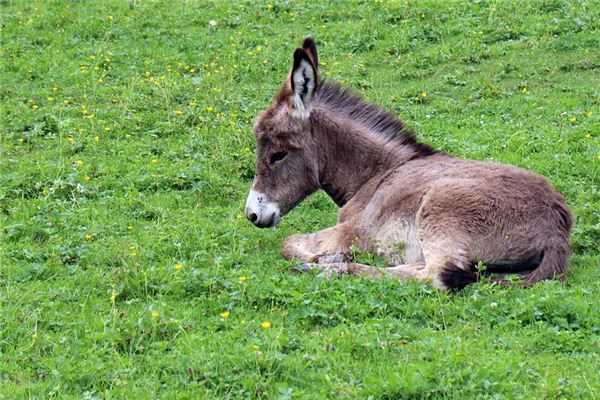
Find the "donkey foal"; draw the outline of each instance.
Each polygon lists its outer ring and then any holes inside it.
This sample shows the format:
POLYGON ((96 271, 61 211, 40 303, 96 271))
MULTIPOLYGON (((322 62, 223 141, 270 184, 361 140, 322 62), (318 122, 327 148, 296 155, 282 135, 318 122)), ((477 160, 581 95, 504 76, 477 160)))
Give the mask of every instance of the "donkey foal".
POLYGON ((569 235, 572 223, 571 216, 562 196, 541 176, 512 166, 456 158, 420 143, 399 119, 332 82, 320 79, 315 41, 307 37, 302 46, 294 51, 292 69, 269 108, 259 115, 254 127, 257 144, 256 174, 246 205, 246 215, 257 227, 271 227, 308 195, 320 189, 324 190, 340 208, 337 225, 319 232, 292 236, 284 241, 282 253, 285 258, 304 261, 303 270, 321 270, 327 276, 350 274, 376 278, 387 276, 425 281, 440 289, 459 289, 478 279, 477 263, 484 262, 489 273, 519 273, 525 286, 544 279, 565 277, 569 253, 569 235), (354 246, 383 255, 393 267, 382 269, 352 262, 350 249, 354 246))

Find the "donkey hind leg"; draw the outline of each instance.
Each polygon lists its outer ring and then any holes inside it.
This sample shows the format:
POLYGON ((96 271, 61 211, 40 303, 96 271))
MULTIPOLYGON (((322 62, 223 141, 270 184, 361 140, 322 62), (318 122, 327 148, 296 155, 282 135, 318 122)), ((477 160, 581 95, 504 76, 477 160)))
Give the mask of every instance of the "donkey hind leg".
POLYGON ((321 271, 323 276, 328 277, 343 275, 354 275, 375 278, 390 277, 403 280, 413 279, 427 283, 439 289, 446 290, 460 290, 469 284, 477 281, 479 277, 466 255, 465 240, 455 232, 454 237, 447 235, 441 235, 435 240, 423 240, 423 253, 426 263, 400 265, 382 269, 362 264, 350 262, 340 262, 346 261, 352 241, 351 227, 346 222, 316 233, 303 235, 293 235, 284 241, 282 253, 288 259, 294 258, 308 262, 295 267, 300 271, 316 270, 321 271))
POLYGON ((351 226, 347 222, 315 233, 305 234, 298 234, 290 236, 283 242, 282 251, 283 257, 287 259, 296 259, 308 262, 314 262, 318 260, 321 262, 340 262, 345 260, 351 246, 353 238, 351 226))

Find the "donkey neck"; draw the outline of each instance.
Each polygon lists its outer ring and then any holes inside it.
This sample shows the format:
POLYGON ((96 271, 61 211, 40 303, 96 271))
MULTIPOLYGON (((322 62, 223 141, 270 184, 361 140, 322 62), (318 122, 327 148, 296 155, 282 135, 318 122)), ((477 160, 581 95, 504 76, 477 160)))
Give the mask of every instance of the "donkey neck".
POLYGON ((410 145, 387 140, 373 132, 369 132, 366 128, 330 111, 315 109, 311 115, 314 136, 319 167, 319 185, 333 200, 340 207, 346 204, 365 184, 374 179, 380 179, 392 170, 415 157, 419 153, 410 145))

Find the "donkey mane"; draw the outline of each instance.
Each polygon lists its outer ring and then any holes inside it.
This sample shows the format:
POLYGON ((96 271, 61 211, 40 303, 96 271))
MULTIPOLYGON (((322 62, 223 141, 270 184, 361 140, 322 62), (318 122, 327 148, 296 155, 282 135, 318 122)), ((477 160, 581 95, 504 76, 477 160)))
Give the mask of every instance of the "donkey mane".
POLYGON ((320 83, 316 93, 316 101, 332 110, 340 113, 363 126, 372 132, 383 137, 386 142, 393 142, 400 145, 409 146, 416 152, 412 158, 426 157, 439 152, 427 144, 419 142, 414 132, 410 129, 399 119, 391 113, 373 104, 366 102, 361 96, 356 94, 351 90, 343 87, 338 82, 323 79, 320 83))

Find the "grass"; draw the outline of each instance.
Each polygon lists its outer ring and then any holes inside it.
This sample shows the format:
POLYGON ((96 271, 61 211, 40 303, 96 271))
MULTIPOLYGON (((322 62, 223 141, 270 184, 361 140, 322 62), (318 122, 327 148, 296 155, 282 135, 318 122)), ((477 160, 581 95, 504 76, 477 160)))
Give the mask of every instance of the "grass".
POLYGON ((1 0, 0 91, 2 106, 0 192, 0 399, 27 398, 270 398, 279 399, 600 398, 600 3, 593 1, 382 1, 292 2, 27 1, 1 0), (317 37, 324 73, 360 91, 369 99, 399 114, 426 141, 457 156, 501 161, 543 173, 566 197, 577 219, 572 238, 572 273, 567 283, 547 282, 528 290, 478 283, 455 295, 441 293, 420 284, 354 279, 322 280, 310 275, 294 275, 279 254, 280 242, 289 234, 323 229, 336 221, 336 207, 322 194, 314 195, 289 215, 276 230, 257 230, 246 221, 241 210, 254 173, 254 142, 250 127, 256 113, 265 108, 290 66, 292 51, 307 33, 317 37))

